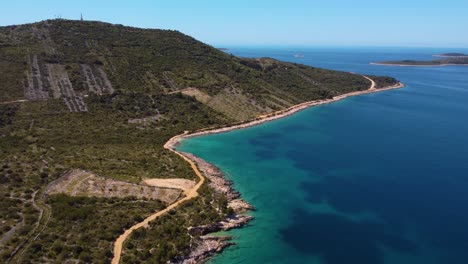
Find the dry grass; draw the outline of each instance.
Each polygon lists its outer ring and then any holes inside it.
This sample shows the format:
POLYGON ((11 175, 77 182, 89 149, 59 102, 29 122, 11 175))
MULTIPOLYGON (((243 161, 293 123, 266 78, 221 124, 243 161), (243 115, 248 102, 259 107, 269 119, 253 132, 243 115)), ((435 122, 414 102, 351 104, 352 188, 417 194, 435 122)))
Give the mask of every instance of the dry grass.
POLYGON ((228 89, 224 89, 210 100, 207 104, 209 106, 215 110, 223 113, 230 118, 238 121, 251 119, 262 113, 266 110, 258 106, 253 99, 249 99, 248 97, 236 90, 228 89))
POLYGON ((211 96, 203 92, 196 88, 189 88, 183 90, 182 93, 183 94, 193 97, 200 102, 205 104, 209 102, 212 98, 211 96))
POLYGON ((159 200, 167 203, 171 203, 178 199, 181 193, 180 190, 165 186, 161 186, 157 187, 153 186, 136 184, 97 176, 93 173, 79 170, 74 170, 57 180, 47 191, 48 195, 63 193, 71 196, 104 197, 110 198, 113 197, 120 197, 118 198, 130 197, 143 198, 153 200, 159 200))

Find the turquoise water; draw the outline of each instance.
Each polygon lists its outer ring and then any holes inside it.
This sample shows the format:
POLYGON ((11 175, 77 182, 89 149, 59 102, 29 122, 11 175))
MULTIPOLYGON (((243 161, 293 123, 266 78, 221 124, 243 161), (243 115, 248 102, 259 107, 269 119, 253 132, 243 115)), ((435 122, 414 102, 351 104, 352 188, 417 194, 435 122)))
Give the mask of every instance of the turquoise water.
POLYGON ((394 76, 409 85, 404 89, 354 97, 332 104, 311 108, 286 118, 243 130, 185 140, 178 149, 193 153, 215 164, 234 182, 234 186, 248 202, 252 203, 258 210, 252 213, 256 218, 247 227, 228 232, 237 244, 211 260, 211 264, 250 263, 321 263, 332 264, 355 263, 399 263, 468 263, 468 67, 459 66, 414 68, 368 65, 370 61, 406 59, 431 59, 432 54, 454 51, 449 49, 348 48, 234 48, 229 51, 237 55, 251 57, 267 56, 321 67, 362 73, 394 76), (293 58, 296 53, 304 54, 305 58, 293 58))

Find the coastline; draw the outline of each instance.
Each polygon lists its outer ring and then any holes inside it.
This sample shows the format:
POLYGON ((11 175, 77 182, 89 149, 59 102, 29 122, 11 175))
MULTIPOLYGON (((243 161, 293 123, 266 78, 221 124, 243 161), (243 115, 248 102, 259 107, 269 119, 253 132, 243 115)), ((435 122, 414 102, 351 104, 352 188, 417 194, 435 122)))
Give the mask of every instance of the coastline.
POLYGON ((226 126, 227 127, 202 129, 193 133, 185 133, 172 138, 164 145, 164 147, 174 149, 180 142, 182 140, 186 138, 196 137, 210 134, 214 134, 228 132, 234 130, 246 128, 258 125, 267 122, 282 118, 311 107, 321 105, 328 104, 345 99, 349 97, 386 91, 406 87, 403 83, 399 82, 397 85, 380 88, 371 88, 367 90, 352 92, 333 97, 332 99, 327 99, 310 101, 298 104, 283 110, 280 110, 272 113, 259 116, 253 120, 226 126))
POLYGON ((228 241, 232 238, 221 236, 221 237, 209 235, 212 233, 222 230, 226 231, 234 228, 238 228, 242 227, 254 218, 243 214, 251 210, 255 210, 253 206, 240 198, 240 194, 231 187, 232 183, 224 178, 222 172, 214 165, 190 153, 180 152, 175 150, 177 145, 184 139, 212 134, 222 133, 254 126, 285 117, 306 109, 310 107, 332 103, 354 96, 386 91, 406 87, 401 81, 395 85, 381 88, 375 88, 375 83, 370 77, 362 76, 371 81, 371 87, 368 90, 352 92, 336 96, 331 99, 309 101, 278 111, 272 113, 259 116, 252 120, 219 128, 211 128, 203 129, 190 133, 187 131, 170 139, 165 143, 164 148, 179 153, 197 164, 202 173, 210 181, 210 186, 217 192, 224 193, 227 197, 229 202, 229 206, 233 208, 235 212, 233 223, 227 224, 232 220, 226 219, 211 226, 198 227, 204 236, 201 237, 202 243, 191 252, 189 256, 178 262, 183 264, 202 263, 214 255, 221 252, 227 247, 234 244, 228 241))
POLYGON ((232 182, 225 179, 223 173, 216 167, 212 164, 192 154, 178 151, 176 147, 183 139, 212 134, 222 133, 234 130, 255 126, 267 122, 286 117, 310 107, 332 103, 345 99, 352 96, 381 92, 406 87, 400 82, 394 85, 381 88, 375 88, 375 82, 370 78, 363 76, 371 82, 371 86, 366 90, 352 92, 336 96, 330 99, 317 100, 301 103, 290 107, 286 109, 259 116, 252 120, 234 124, 219 128, 207 128, 196 131, 192 133, 186 131, 182 134, 172 137, 164 144, 164 148, 174 153, 182 158, 189 163, 192 169, 198 177, 199 181, 194 188, 185 191, 186 196, 162 210, 155 213, 149 216, 141 222, 136 224, 128 229, 118 237, 114 244, 112 264, 118 264, 122 253, 123 245, 127 238, 137 229, 143 227, 149 227, 149 223, 157 218, 175 208, 184 202, 199 196, 197 191, 205 182, 208 178, 209 184, 216 192, 226 195, 228 201, 228 205, 235 212, 219 222, 206 226, 194 227, 189 229, 189 233, 201 235, 196 247, 192 249, 191 254, 175 262, 185 264, 202 263, 217 253, 219 253, 225 248, 234 244, 229 241, 231 237, 223 237, 208 235, 212 233, 223 230, 224 231, 244 226, 254 218, 244 213, 256 209, 252 206, 240 198, 240 194, 232 188, 232 182))
POLYGON ((432 67, 451 66, 468 66, 468 64, 438 64, 432 65, 416 64, 412 65, 402 64, 396 64, 384 63, 372 62, 368 64, 374 65, 389 66, 408 67, 432 67))

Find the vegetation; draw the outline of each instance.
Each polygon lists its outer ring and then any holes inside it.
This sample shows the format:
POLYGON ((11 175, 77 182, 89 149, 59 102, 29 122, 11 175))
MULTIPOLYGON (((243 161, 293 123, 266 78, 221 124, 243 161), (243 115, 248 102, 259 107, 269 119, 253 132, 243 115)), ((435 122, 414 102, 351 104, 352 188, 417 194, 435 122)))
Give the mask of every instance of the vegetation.
POLYGON ((33 207, 31 201, 3 197, 0 201, 0 220, 2 224, 0 231, 1 240, 0 243, 0 247, 2 250, 0 253, 0 262, 5 262, 9 257, 11 252, 13 252, 19 243, 32 231, 33 227, 37 220, 38 216, 38 212, 33 207))
MULTIPOLYGON (((69 169, 79 169, 91 171, 101 176, 131 182, 139 182, 144 178, 195 178, 190 166, 176 155, 164 149, 163 144, 174 135, 209 127, 223 126, 306 101, 327 98, 349 92, 367 89, 371 83, 360 75, 321 69, 264 58, 258 59, 237 58, 175 31, 141 29, 96 22, 51 20, 27 25, 0 27, 0 194, 2 198, 0 209, 0 260, 5 263, 16 251, 15 260, 41 263, 46 262, 63 262, 66 258, 83 263, 109 262, 112 242, 124 229, 166 205, 157 201, 147 201, 134 198, 115 198, 111 199, 55 195, 48 197, 43 195, 48 185, 69 169), (193 93, 185 92, 191 86, 193 93)), ((216 195, 205 185, 201 196, 152 223, 150 229, 137 232, 126 245, 124 261, 129 263, 146 262, 165 262, 187 253, 195 236, 188 236, 187 228, 217 221, 228 212, 223 197, 216 195), (156 238, 160 244, 154 245, 156 238)), ((393 85, 397 80, 372 76, 381 85, 393 85)))
POLYGON ((392 86, 398 83, 398 82, 399 81, 392 77, 382 76, 366 75, 370 78, 376 83, 376 88, 382 88, 392 86))
POLYGON ((164 207, 161 203, 153 201, 135 201, 131 199, 111 199, 80 197, 72 197, 64 195, 58 195, 49 197, 48 202, 53 207, 52 216, 47 227, 37 239, 32 242, 22 259, 25 263, 36 262, 42 263, 51 261, 56 262, 75 261, 86 263, 109 263, 112 255, 113 242, 125 229, 142 220, 151 213, 164 207))
POLYGON ((7 73, 0 76, 0 83, 4 86, 0 97, 1 101, 20 99, 25 72, 32 69, 30 76, 35 74, 38 80, 30 79, 33 83, 42 81, 44 87, 52 96, 53 82, 47 75, 62 74, 60 69, 47 65, 63 65, 77 95, 84 95, 89 93, 86 88, 87 76, 80 72, 80 67, 93 68, 95 76, 101 67, 117 91, 153 95, 159 95, 189 87, 195 87, 211 97, 204 103, 217 111, 229 115, 231 108, 226 102, 222 107, 217 102, 238 101, 237 107, 252 109, 248 115, 237 119, 239 121, 296 104, 306 100, 323 99, 347 92, 366 89, 370 83, 361 76, 342 72, 320 69, 297 64, 281 62, 270 58, 252 59, 234 57, 175 31, 141 29, 96 22, 84 22, 61 20, 55 20, 26 25, 0 28, 0 37, 3 41, 0 51, 0 59, 4 66, 0 70, 7 73), (38 69, 34 70, 34 58, 37 59, 38 69), (17 68, 11 68, 13 63, 17 68))
POLYGON ((12 118, 15 114, 18 108, 16 105, 0 105, 0 127, 6 126, 11 124, 12 122, 12 118))

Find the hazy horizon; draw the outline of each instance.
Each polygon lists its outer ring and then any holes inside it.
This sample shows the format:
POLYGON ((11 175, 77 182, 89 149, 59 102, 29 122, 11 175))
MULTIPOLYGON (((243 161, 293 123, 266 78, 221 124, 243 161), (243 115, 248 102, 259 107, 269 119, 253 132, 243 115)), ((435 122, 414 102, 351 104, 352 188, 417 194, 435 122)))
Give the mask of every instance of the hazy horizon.
POLYGON ((468 2, 459 0, 437 1, 413 1, 395 0, 389 3, 361 0, 351 2, 342 0, 318 1, 293 0, 285 3, 260 0, 253 2, 242 0, 233 3, 205 0, 194 2, 186 0, 178 0, 167 2, 144 0, 132 3, 121 1, 109 3, 86 0, 72 3, 54 0, 44 0, 38 7, 36 2, 29 0, 19 0, 2 4, 3 15, 0 20, 2 26, 36 22, 48 19, 60 18, 78 20, 82 12, 85 20, 92 20, 137 27, 177 30, 214 46, 328 46, 401 47, 456 48, 468 47, 468 35, 459 33, 463 31, 463 25, 468 25, 468 2), (24 7, 33 6, 30 10, 24 7))

